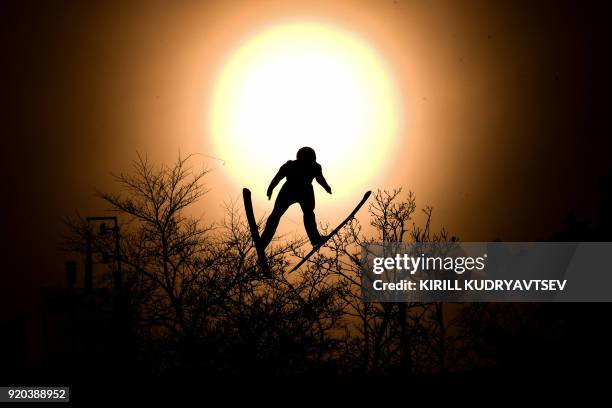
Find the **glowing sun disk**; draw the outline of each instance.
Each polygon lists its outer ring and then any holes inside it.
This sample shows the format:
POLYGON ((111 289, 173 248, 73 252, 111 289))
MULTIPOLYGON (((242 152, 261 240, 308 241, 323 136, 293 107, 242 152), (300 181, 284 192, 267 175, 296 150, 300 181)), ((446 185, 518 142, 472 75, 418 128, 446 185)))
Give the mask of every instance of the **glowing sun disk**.
POLYGON ((214 146, 217 155, 226 160, 228 171, 239 185, 255 188, 263 195, 268 182, 286 160, 293 159, 298 148, 309 145, 315 149, 325 174, 334 191, 336 198, 360 196, 370 180, 381 168, 394 145, 398 127, 398 99, 390 76, 380 56, 364 41, 350 32, 321 23, 299 22, 279 25, 264 30, 241 45, 226 62, 215 84, 210 122, 214 146))

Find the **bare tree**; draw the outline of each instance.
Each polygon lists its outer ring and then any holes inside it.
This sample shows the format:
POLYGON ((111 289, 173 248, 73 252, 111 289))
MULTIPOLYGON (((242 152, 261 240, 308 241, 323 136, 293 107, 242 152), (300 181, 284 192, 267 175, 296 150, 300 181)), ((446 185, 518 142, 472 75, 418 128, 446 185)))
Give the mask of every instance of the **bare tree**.
POLYGON ((363 236, 361 225, 355 219, 327 245, 327 252, 314 258, 312 263, 318 268, 332 270, 345 287, 343 298, 346 303, 343 328, 345 332, 344 345, 346 354, 351 356, 345 365, 352 365, 353 370, 377 373, 401 372, 406 374, 413 373, 446 371, 450 366, 448 355, 456 345, 458 337, 454 337, 454 329, 459 322, 445 317, 445 306, 441 303, 364 303, 361 298, 361 248, 368 243, 377 242, 391 243, 410 242, 456 242, 456 238, 449 235, 445 228, 434 234, 431 229, 432 207, 425 207, 422 211, 425 220, 418 222, 415 216, 417 208, 415 193, 409 191, 405 196, 400 188, 390 191, 377 191, 369 207, 370 224, 374 229, 373 236, 363 236))
MULTIPOLYGON (((331 361, 336 342, 329 333, 336 328, 344 307, 337 292, 343 288, 331 278, 332 272, 310 268, 292 276, 284 276, 292 254, 299 252, 306 241, 302 239, 278 239, 270 246, 269 257, 274 279, 263 279, 259 271, 248 225, 235 202, 226 203, 224 219, 219 223, 203 226, 202 220, 186 215, 186 210, 205 194, 203 179, 207 173, 207 169, 195 170, 191 164, 192 156, 181 157, 171 166, 154 166, 144 157, 139 155, 131 172, 115 175, 119 192, 98 194, 121 219, 121 260, 127 274, 126 284, 132 308, 135 334, 148 358, 158 359, 161 368, 198 362, 220 369, 232 371, 247 365, 247 357, 237 364, 224 367, 235 355, 251 356, 253 365, 261 366, 260 361, 265 361, 278 372, 295 372, 331 361)), ((68 222, 69 233, 65 241, 67 250, 84 252, 85 237, 91 233, 85 219, 77 218, 68 222)), ((94 243, 96 252, 111 253, 111 240, 100 237, 94 243)))
MULTIPOLYGON (((439 303, 363 303, 361 296, 361 247, 372 242, 453 242, 457 240, 444 230, 433 234, 431 225, 432 207, 424 207, 422 223, 416 220, 417 208, 415 193, 403 194, 401 189, 377 192, 369 207, 370 223, 374 233, 368 236, 355 218, 297 273, 287 273, 296 258, 304 255, 306 239, 281 237, 273 242, 268 251, 273 278, 267 279, 260 274, 255 250, 241 204, 232 201, 225 203, 225 217, 219 222, 206 225, 199 219, 187 215, 188 208, 203 197, 206 168, 194 169, 192 156, 180 157, 172 166, 155 166, 139 154, 131 172, 115 176, 119 190, 113 193, 97 193, 121 219, 121 258, 127 277, 125 284, 130 299, 134 335, 145 358, 163 372, 176 369, 210 370, 231 373, 268 370, 269 374, 295 374, 325 369, 337 373, 410 373, 451 371, 465 363, 463 350, 472 342, 464 329, 468 322, 458 305, 448 313, 449 306, 439 303)), ((91 232, 86 222, 79 218, 70 222, 66 248, 83 252, 83 238, 91 232)), ((111 253, 112 241, 103 237, 95 241, 95 251, 111 253)))

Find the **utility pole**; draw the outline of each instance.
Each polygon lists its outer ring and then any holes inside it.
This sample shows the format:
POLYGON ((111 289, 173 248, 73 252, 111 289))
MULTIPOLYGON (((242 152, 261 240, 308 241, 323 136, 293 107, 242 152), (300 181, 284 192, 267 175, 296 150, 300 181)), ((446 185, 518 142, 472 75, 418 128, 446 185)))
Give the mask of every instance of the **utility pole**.
MULTIPOLYGON (((99 233, 100 236, 104 236, 110 231, 114 233, 115 243, 115 249, 113 275, 113 289, 118 298, 121 300, 123 293, 122 270, 120 244, 120 230, 116 216, 95 216, 91 217, 87 217, 88 229, 86 247, 86 260, 85 283, 85 288, 91 290, 93 279, 92 275, 93 269, 92 252, 92 237, 91 230, 89 227, 90 223, 96 222, 100 222, 99 233), (109 228, 105 221, 111 221, 114 225, 109 228)), ((103 259, 107 255, 103 253, 103 259)))

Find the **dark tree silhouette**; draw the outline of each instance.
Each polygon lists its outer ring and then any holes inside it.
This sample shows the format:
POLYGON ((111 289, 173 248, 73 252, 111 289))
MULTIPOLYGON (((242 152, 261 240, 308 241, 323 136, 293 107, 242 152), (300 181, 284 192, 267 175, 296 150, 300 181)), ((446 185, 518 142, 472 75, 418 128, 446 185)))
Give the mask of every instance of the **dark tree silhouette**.
MULTIPOLYGON (((203 180, 207 169, 195 170, 189 164, 192 157, 179 157, 172 167, 155 167, 141 155, 134 163, 133 172, 115 176, 121 190, 117 193, 97 193, 121 218, 121 260, 127 274, 125 284, 129 295, 135 335, 144 359, 157 361, 157 369, 203 365, 213 369, 233 372, 266 366, 276 373, 285 371, 300 372, 313 365, 321 365, 328 357, 336 342, 328 334, 343 311, 336 292, 342 289, 339 283, 329 281, 330 272, 297 274, 289 280, 282 274, 289 264, 288 256, 304 244, 305 240, 277 240, 270 248, 270 263, 277 279, 261 281, 255 271, 257 265, 247 224, 235 203, 226 204, 226 216, 220 223, 203 226, 201 220, 186 215, 187 209, 205 194, 203 180)), ((85 220, 77 218, 68 221, 70 232, 66 240, 66 249, 84 252, 84 238, 91 233, 85 220)), ((110 241, 101 237, 95 240, 96 252, 110 254, 110 241)))
MULTIPOLYGON (((401 189, 377 192, 369 206, 370 227, 365 228, 354 218, 296 273, 287 273, 309 247, 307 238, 278 237, 267 249, 273 279, 263 279, 258 272, 258 263, 244 211, 235 201, 225 202, 225 216, 221 221, 209 224, 189 215, 192 206, 205 195, 206 168, 195 169, 193 156, 181 157, 171 166, 155 166, 139 155, 131 172, 115 176, 119 188, 117 192, 98 194, 118 216, 121 223, 121 260, 125 275, 123 284, 128 298, 132 341, 140 359, 151 373, 179 375, 224 373, 229 374, 274 374, 334 373, 411 374, 459 371, 490 363, 486 357, 479 357, 476 337, 484 333, 475 326, 492 311, 481 306, 437 303, 364 303, 361 298, 360 264, 362 246, 372 242, 457 242, 444 228, 435 234, 432 230, 432 207, 426 207, 419 214, 414 193, 403 194, 401 189)), ((84 253, 84 238, 93 234, 85 219, 69 219, 66 249, 84 253)), ((111 238, 96 236, 93 245, 97 253, 113 254, 111 238)), ((111 281, 99 280, 98 285, 110 285, 111 281)))

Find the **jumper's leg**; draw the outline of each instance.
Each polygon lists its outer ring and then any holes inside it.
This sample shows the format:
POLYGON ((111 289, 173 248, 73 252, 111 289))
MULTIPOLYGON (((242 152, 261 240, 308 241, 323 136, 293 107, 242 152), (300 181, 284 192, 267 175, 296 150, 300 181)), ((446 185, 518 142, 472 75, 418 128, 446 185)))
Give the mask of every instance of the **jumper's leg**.
POLYGON ((303 219, 306 232, 311 243, 314 246, 318 245, 321 241, 321 236, 317 228, 316 219, 314 211, 314 194, 312 194, 312 198, 308 196, 306 200, 300 201, 300 205, 303 212, 303 219))
POLYGON ((315 246, 319 244, 321 240, 321 236, 318 230, 315 216, 314 211, 305 211, 303 217, 305 229, 309 239, 312 245, 315 246))
POLYGON ((275 233, 279 223, 282 216, 290 206, 283 202, 279 203, 279 200, 277 199, 273 210, 266 222, 266 225, 260 239, 260 246, 264 249, 269 245, 275 233))

